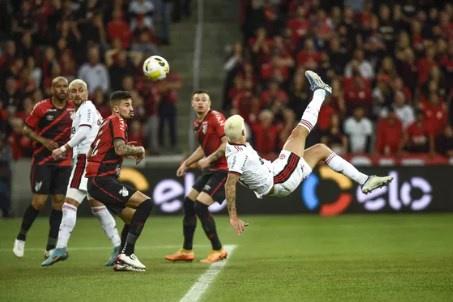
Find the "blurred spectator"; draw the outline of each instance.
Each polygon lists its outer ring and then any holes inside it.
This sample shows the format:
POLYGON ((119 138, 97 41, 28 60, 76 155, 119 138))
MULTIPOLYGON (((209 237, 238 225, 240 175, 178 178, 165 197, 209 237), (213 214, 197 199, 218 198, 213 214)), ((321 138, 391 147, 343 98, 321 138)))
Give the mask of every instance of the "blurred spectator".
POLYGON ((420 103, 420 108, 424 113, 429 133, 432 135, 437 136, 443 131, 447 124, 447 109, 445 103, 441 102, 437 93, 434 92, 430 94, 429 100, 420 103))
POLYGON ((399 155, 401 151, 404 144, 403 135, 403 129, 402 124, 393 109, 390 109, 387 117, 379 120, 377 125, 376 144, 375 148, 377 153, 381 155, 391 156, 392 155, 399 155))
POLYGON ((4 133, 1 133, 0 138, 0 208, 3 217, 9 217, 11 209, 11 187, 12 179, 11 166, 12 156, 10 148, 6 142, 4 133))
POLYGON ((343 154, 347 152, 348 148, 348 139, 342 131, 339 117, 336 113, 331 116, 330 126, 328 130, 321 135, 320 141, 325 144, 329 146, 332 150, 338 154, 343 154))
POLYGON ((153 24, 153 18, 152 18, 154 11, 154 6, 151 0, 132 0, 129 5, 129 12, 132 16, 131 26, 132 30, 134 30, 138 22, 143 22, 148 29, 153 29, 154 25, 153 24))
POLYGON ((436 144, 436 150, 441 154, 450 158, 453 158, 453 129, 451 125, 448 125, 444 130, 442 134, 438 137, 436 144))
POLYGON ((178 99, 178 94, 181 87, 181 77, 176 73, 172 71, 167 77, 166 79, 159 82, 158 87, 160 96, 158 106, 159 126, 158 130, 159 146, 165 146, 165 142, 164 137, 169 137, 170 142, 169 146, 173 151, 177 146, 176 119, 176 103, 178 99), (164 130, 167 126, 169 131, 168 136, 164 135, 164 130))
POLYGON ((119 39, 123 48, 127 49, 129 47, 132 35, 129 25, 123 17, 123 12, 119 9, 113 10, 113 18, 107 25, 107 31, 109 40, 112 41, 115 39, 119 39))
POLYGON ((412 107, 407 104, 406 103, 404 94, 400 91, 397 91, 394 95, 394 100, 393 109, 398 117, 402 123, 403 127, 403 129, 405 129, 414 122, 415 119, 414 114, 412 107))
POLYGON ((82 65, 79 70, 78 75, 82 79, 87 83, 89 92, 91 95, 97 88, 101 88, 105 94, 109 89, 109 77, 107 69, 105 65, 100 62, 99 49, 97 46, 93 46, 88 49, 88 62, 82 65))
POLYGON ((266 159, 271 160, 275 159, 277 154, 278 138, 278 134, 279 130, 277 126, 273 125, 273 121, 274 117, 272 112, 269 110, 264 110, 259 113, 258 122, 251 124, 254 145, 256 149, 261 156, 266 159))
POLYGON ((344 127, 345 134, 347 134, 349 138, 348 140, 349 144, 349 151, 353 153, 366 153, 370 152, 370 146, 371 136, 373 132, 373 127, 371 121, 365 117, 365 111, 362 107, 358 107, 354 109, 353 116, 345 120, 344 127))
POLYGON ((433 139, 428 130, 424 116, 422 112, 418 112, 416 116, 416 120, 406 129, 405 139, 406 143, 405 149, 409 152, 418 153, 424 153, 428 152, 433 149, 433 139))
POLYGON ((345 76, 347 77, 351 77, 352 75, 352 71, 353 69, 357 69, 361 77, 371 80, 374 78, 374 70, 371 64, 364 58, 364 54, 363 50, 359 49, 355 49, 353 59, 346 65, 345 72, 345 76))

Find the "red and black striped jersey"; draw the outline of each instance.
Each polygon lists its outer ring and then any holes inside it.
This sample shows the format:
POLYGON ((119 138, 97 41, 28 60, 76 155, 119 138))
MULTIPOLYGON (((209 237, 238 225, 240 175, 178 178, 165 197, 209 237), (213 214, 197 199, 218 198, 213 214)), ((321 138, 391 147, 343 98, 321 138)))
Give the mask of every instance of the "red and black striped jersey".
MULTIPOLYGON (((196 133, 196 136, 206 156, 208 156, 218 149, 222 142, 222 137, 225 136, 224 132, 224 128, 225 118, 223 114, 217 111, 210 110, 202 121, 194 120, 193 124, 193 128, 196 133)), ((211 166, 210 170, 228 170, 227 162, 224 156, 215 161, 211 166)))
POLYGON ((116 154, 114 147, 114 139, 123 139, 126 143, 128 142, 127 131, 127 125, 123 118, 118 115, 112 114, 104 120, 94 141, 91 146, 91 152, 88 158, 86 177, 103 176, 118 176, 119 174, 123 158, 116 154))
MULTIPOLYGON (((60 146, 66 143, 70 139, 72 119, 72 115, 74 111, 74 105, 72 101, 68 101, 65 107, 61 109, 54 106, 50 98, 49 99, 45 99, 37 103, 30 114, 25 120, 25 124, 40 136, 55 141, 60 146)), ((34 142, 33 145, 33 164, 43 165, 45 164, 63 166, 71 166, 71 152, 68 152, 65 158, 58 160, 54 160, 51 155, 53 153, 50 151, 40 143, 34 142)))

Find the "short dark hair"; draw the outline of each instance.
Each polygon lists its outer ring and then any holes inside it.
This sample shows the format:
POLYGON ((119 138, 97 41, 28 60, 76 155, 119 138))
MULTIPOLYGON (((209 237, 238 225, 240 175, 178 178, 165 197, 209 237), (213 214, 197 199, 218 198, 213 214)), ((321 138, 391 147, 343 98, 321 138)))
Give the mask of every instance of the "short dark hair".
POLYGON ((130 93, 127 91, 123 91, 119 90, 111 93, 110 98, 110 104, 113 105, 113 103, 117 103, 119 101, 126 99, 132 98, 130 93))
POLYGON ((196 94, 205 94, 209 95, 208 91, 207 90, 199 89, 197 90, 195 90, 192 94, 192 96, 196 94))

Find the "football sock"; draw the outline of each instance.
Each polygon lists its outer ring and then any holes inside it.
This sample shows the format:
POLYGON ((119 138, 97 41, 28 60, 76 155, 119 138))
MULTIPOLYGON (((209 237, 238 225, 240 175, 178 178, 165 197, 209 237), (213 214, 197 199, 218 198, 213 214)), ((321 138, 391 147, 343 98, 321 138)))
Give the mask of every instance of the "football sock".
POLYGON ((213 217, 209 211, 208 206, 197 201, 195 203, 195 211, 202 224, 203 229, 206 235, 211 242, 212 248, 214 250, 219 250, 223 247, 218 237, 216 229, 216 225, 213 217))
POLYGON ((129 227, 129 231, 126 238, 126 242, 122 252, 129 256, 134 253, 135 247, 135 243, 140 234, 149 215, 151 211, 152 207, 152 203, 151 199, 148 199, 143 202, 137 207, 132 219, 131 223, 129 227))
POLYGON ((332 152, 325 161, 328 166, 334 170, 343 174, 361 185, 363 185, 366 181, 368 177, 366 174, 362 173, 356 169, 353 165, 341 157, 339 156, 334 152, 332 152))
POLYGON ((192 250, 193 246, 193 240, 194 234, 196 227, 197 222, 195 210, 195 202, 186 197, 184 200, 183 204, 184 208, 183 227, 183 231, 184 239, 183 248, 186 250, 192 250))
POLYGON ((39 210, 35 209, 31 204, 26 210, 24 214, 22 222, 20 231, 17 237, 18 240, 22 240, 25 241, 26 239, 26 235, 31 226, 39 213, 39 210))
POLYGON ((77 207, 71 204, 65 202, 62 207, 62 216, 61 223, 59 227, 58 239, 57 241, 56 248, 66 248, 68 244, 69 239, 74 228, 76 223, 77 215, 77 207))
POLYGON ((62 216, 62 212, 63 211, 59 210, 52 209, 51 214, 50 212, 49 223, 50 226, 48 240, 46 248, 46 250, 50 250, 55 248, 55 243, 56 245, 60 224, 61 224, 62 216))
POLYGON ((318 89, 314 91, 312 100, 310 102, 305 110, 299 123, 299 125, 300 125, 306 128, 309 132, 313 129, 317 122, 319 112, 322 105, 326 96, 326 91, 322 89, 318 89))
POLYGON ((121 250, 123 249, 126 241, 127 235, 129 231, 130 224, 127 224, 125 223, 121 232, 121 250))
POLYGON ((116 222, 112 215, 111 214, 105 206, 96 206, 98 207, 93 207, 91 208, 93 215, 97 217, 101 223, 102 227, 103 228, 105 233, 110 240, 112 244, 113 247, 119 246, 121 243, 121 239, 118 233, 118 231, 116 227, 116 222))

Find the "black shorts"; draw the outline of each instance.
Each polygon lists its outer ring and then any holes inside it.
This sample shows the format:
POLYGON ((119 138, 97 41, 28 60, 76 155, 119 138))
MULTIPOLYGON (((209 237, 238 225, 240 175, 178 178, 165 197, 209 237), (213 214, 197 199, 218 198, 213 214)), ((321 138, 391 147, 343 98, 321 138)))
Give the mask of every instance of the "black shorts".
POLYGON ((193 188, 199 192, 204 192, 211 196, 213 200, 219 203, 223 202, 225 198, 225 191, 224 187, 227 177, 228 172, 224 171, 205 171, 202 175, 198 177, 194 185, 193 184, 193 188))
POLYGON ((129 185, 120 183, 116 177, 112 176, 102 176, 100 177, 92 177, 88 178, 88 183, 87 187, 89 196, 103 203, 115 214, 119 214, 125 206, 131 197, 137 190, 130 186, 129 185))
POLYGON ((51 195, 65 195, 66 193, 69 178, 71 174, 72 167, 60 167, 56 165, 37 165, 33 164, 31 168, 30 178, 30 182, 32 193, 38 194, 51 195))

